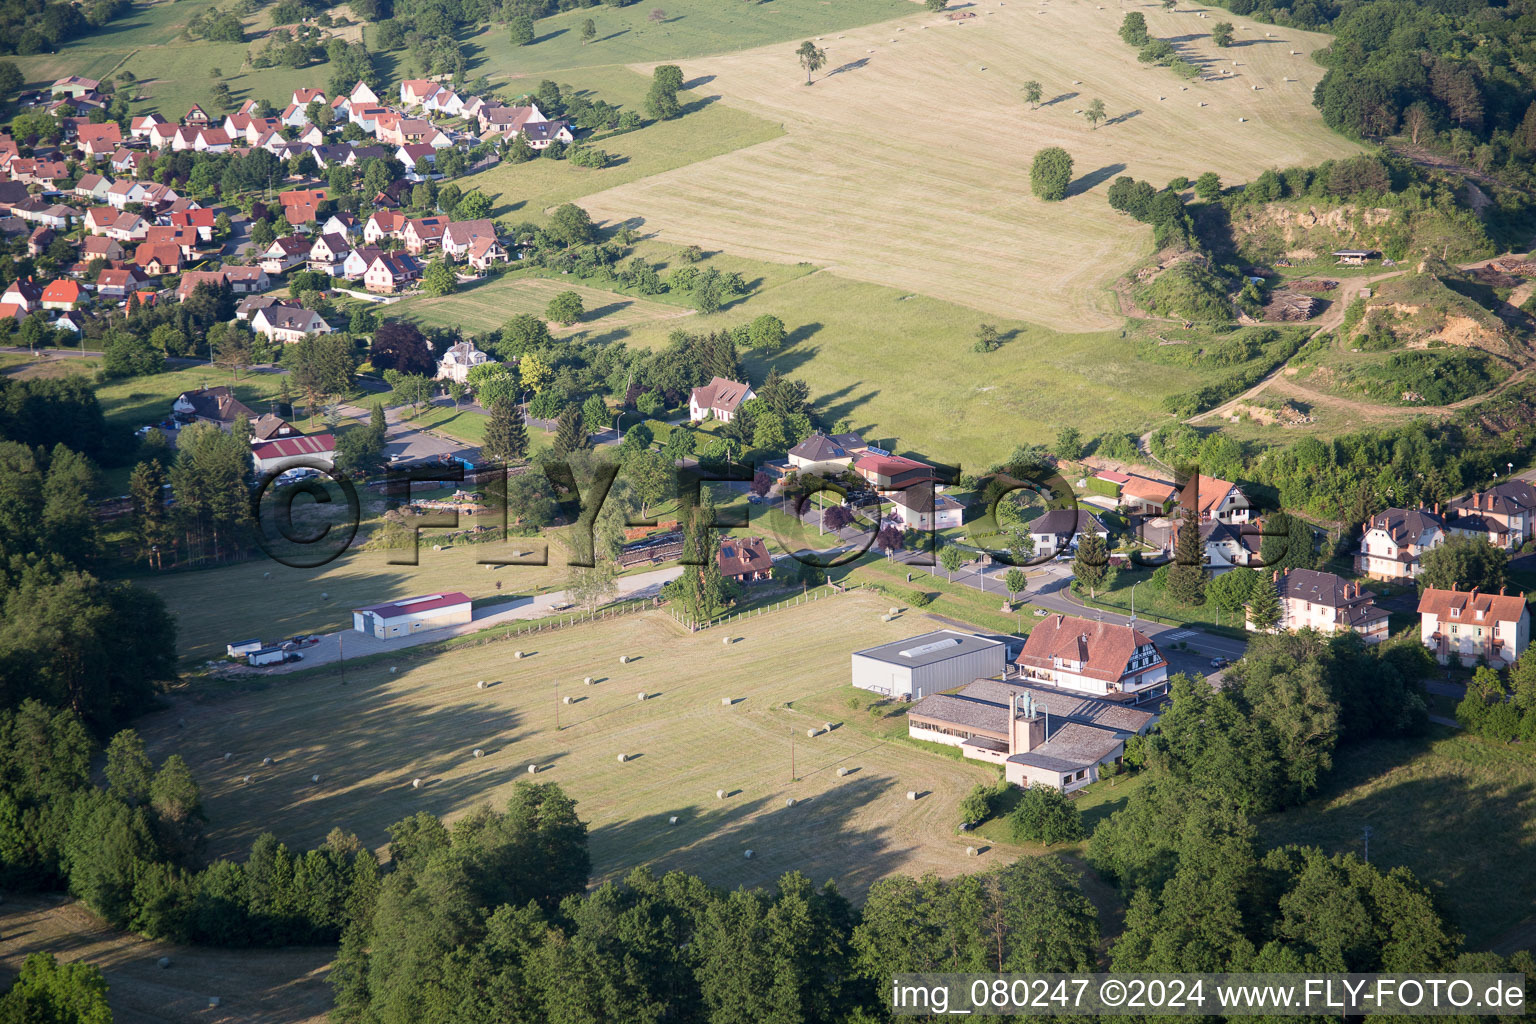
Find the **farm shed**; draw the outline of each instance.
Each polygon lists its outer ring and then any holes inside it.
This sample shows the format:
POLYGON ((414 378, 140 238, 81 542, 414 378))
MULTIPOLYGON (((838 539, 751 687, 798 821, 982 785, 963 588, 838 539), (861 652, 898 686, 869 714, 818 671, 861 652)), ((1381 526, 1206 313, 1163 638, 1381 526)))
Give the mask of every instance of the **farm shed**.
POLYGON ((254 639, 226 644, 227 654, 231 657, 237 657, 261 650, 264 645, 260 639, 254 639))
POLYGON ((353 609, 353 627, 355 631, 383 639, 400 636, 472 621, 472 601, 464 593, 454 592, 409 598, 393 602, 353 609))
POLYGON ((982 678, 1003 675, 1007 662, 1006 645, 998 640, 947 628, 856 652, 852 656, 852 685, 884 695, 917 699, 982 678))
POLYGON ((285 653, 280 646, 263 648, 247 653, 247 661, 250 666, 261 666, 282 663, 285 659, 285 653))

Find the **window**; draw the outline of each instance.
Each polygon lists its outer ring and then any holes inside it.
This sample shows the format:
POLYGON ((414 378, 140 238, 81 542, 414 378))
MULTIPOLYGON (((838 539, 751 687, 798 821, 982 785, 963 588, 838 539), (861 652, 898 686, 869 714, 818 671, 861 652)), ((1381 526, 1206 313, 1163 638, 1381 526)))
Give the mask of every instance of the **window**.
POLYGON ((1449 633, 1453 636, 1457 635, 1458 631, 1458 625, 1452 624, 1449 628, 1449 633))

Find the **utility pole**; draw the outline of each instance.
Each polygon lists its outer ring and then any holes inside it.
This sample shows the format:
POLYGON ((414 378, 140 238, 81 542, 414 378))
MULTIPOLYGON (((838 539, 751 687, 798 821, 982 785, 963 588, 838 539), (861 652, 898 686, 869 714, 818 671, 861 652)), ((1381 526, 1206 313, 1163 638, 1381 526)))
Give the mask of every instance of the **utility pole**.
POLYGON ((794 729, 792 725, 791 729, 790 744, 791 780, 792 782, 796 780, 794 755, 795 751, 794 742, 794 729))
POLYGON ((555 719, 556 731, 560 731, 560 699, 558 689, 558 679, 554 680, 555 706, 555 719))
POLYGON ((1365 863, 1369 864, 1369 843, 1373 831, 1371 826, 1367 825, 1363 827, 1364 851, 1364 859, 1365 863))
POLYGON ((341 681, 340 685, 346 686, 345 666, 343 642, 344 631, 337 633, 339 662, 341 675, 341 681))

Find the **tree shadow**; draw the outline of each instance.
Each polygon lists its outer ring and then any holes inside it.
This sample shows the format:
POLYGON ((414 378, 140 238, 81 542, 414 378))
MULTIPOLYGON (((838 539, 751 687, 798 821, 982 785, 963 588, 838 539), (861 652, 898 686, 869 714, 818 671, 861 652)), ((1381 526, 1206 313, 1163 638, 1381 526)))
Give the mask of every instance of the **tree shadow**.
POLYGON ((1081 94, 1075 91, 1060 94, 1048 100, 1042 101, 1038 106, 1043 107, 1053 106, 1070 100, 1077 97, 1081 94))
POLYGON ((826 73, 825 77, 830 77, 842 73, 850 71, 857 70, 866 66, 870 63, 870 57, 864 57, 840 66, 826 73))
POLYGON ((559 28, 547 34, 535 38, 533 45, 550 41, 570 31, 568 28, 559 28))
POLYGON ((585 311, 585 319, 589 322, 621 311, 634 305, 634 300, 619 300, 585 311))
POLYGON ((1083 194, 1113 177, 1126 169, 1126 165, 1121 162, 1104 166, 1080 177, 1071 183, 1066 193, 1067 197, 1083 194))
POLYGON ((703 85, 713 82, 717 77, 712 74, 706 74, 685 82, 683 86, 683 90, 691 90, 703 85))
POLYGON ((1104 126, 1110 126, 1120 124, 1140 115, 1143 112, 1139 109, 1135 109, 1118 115, 1105 121, 1104 126))

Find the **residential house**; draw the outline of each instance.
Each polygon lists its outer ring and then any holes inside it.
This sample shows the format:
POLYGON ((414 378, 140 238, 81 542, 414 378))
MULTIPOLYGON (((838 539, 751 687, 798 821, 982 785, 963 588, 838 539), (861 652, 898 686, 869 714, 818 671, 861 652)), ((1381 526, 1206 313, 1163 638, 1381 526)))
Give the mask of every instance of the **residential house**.
POLYGON ((97 278, 95 285, 96 294, 104 299, 123 300, 145 280, 136 268, 109 268, 101 271, 97 278))
POLYGON ((524 106, 483 106, 478 109, 476 115, 482 137, 491 134, 505 135, 510 132, 514 133, 528 123, 536 123, 546 121, 545 117, 535 103, 524 106))
MULTIPOLYGON (((1388 638, 1388 611, 1375 606, 1373 593, 1362 590, 1357 582, 1345 580, 1333 573, 1294 568, 1271 573, 1271 581, 1277 592, 1281 614, 1275 628, 1287 631, 1310 629, 1329 635, 1347 632, 1357 633, 1367 643, 1378 643, 1388 638)), ((1246 625, 1250 631, 1256 628, 1250 620, 1246 625)))
POLYGON ((126 252, 119 242, 101 235, 91 235, 83 239, 81 254, 83 261, 90 262, 100 258, 112 262, 121 261, 126 258, 126 252))
POLYGON ((258 266, 269 275, 284 273, 306 262, 311 246, 310 242, 299 236, 289 236, 275 239, 273 243, 261 253, 258 266))
POLYGON ((346 259, 352 249, 344 236, 337 234, 322 234, 316 239, 309 252, 308 259, 309 269, 333 277, 342 276, 346 259))
POLYGON ((49 88, 50 95, 56 96, 62 94, 72 98, 78 98, 100 92, 100 81, 72 75, 54 81, 49 88))
POLYGON ((120 126, 116 121, 107 121, 99 124, 86 124, 79 127, 77 135, 77 145, 81 153, 92 160, 110 157, 124 142, 120 126))
POLYGON ((42 291, 40 301, 43 309, 65 311, 75 309, 86 297, 83 287, 75 280, 68 278, 60 278, 49 283, 42 291))
POLYGON ((1101 536, 1107 536, 1107 531, 1102 522, 1092 512, 1080 509, 1052 509, 1041 514, 1027 524, 1029 534, 1035 545, 1034 551, 1036 556, 1047 557, 1068 551, 1076 546, 1078 538, 1090 531, 1101 536))
POLYGON ((296 141, 307 146, 312 150, 324 144, 325 134, 318 126, 309 125, 299 134, 296 141))
POLYGON ((524 137, 532 149, 542 151, 557 141, 568 145, 575 140, 567 122, 563 120, 526 123, 518 130, 508 134, 508 139, 515 138, 518 133, 524 137))
POLYGON ((40 309, 43 287, 30 276, 15 279, 0 296, 0 302, 15 304, 30 312, 40 309))
POLYGON ((67 231, 78 214, 74 208, 60 204, 48 203, 36 198, 30 198, 13 206, 11 212, 13 216, 32 224, 40 225, 52 228, 58 231, 67 231))
POLYGON ((206 128, 199 131, 194 143, 194 151, 202 153, 226 153, 230 151, 234 144, 230 134, 221 128, 206 128))
POLYGON ((321 234, 335 234, 348 238, 357 231, 357 220, 352 214, 343 211, 332 214, 319 228, 321 234))
POLYGON ((479 271, 487 271, 492 264, 510 262, 511 253, 492 235, 480 235, 475 237, 470 244, 465 258, 469 266, 479 271))
POLYGON ((1433 510, 1390 508, 1378 513, 1364 524, 1360 552, 1355 558, 1355 569, 1360 574, 1383 580, 1403 580, 1416 578, 1421 570, 1423 553, 1443 543, 1448 534, 1446 523, 1436 503, 1433 510))
POLYGON ((440 237, 440 242, 444 253, 454 259, 465 259, 472 245, 477 239, 488 237, 493 240, 497 237, 494 223, 488 219, 457 221, 446 224, 440 237))
POLYGON ((179 273, 184 259, 181 248, 172 242, 153 242, 145 241, 136 246, 134 263, 148 276, 155 277, 179 273))
POLYGON ((236 305, 235 318, 243 322, 249 322, 255 313, 270 306, 286 304, 279 296, 267 294, 269 295, 251 295, 243 299, 236 305))
POLYGON ((145 140, 149 139, 155 126, 167 124, 165 119, 157 113, 131 117, 130 123, 130 137, 134 139, 145 140))
POLYGON ((391 119, 379 118, 377 134, 380 142, 395 147, 401 147, 421 143, 429 131, 434 130, 428 121, 416 118, 406 118, 396 117, 391 119))
POLYGON ((324 92, 320 89, 304 87, 294 89, 290 100, 292 105, 305 107, 311 102, 317 102, 323 105, 327 102, 324 92))
POLYGON ((254 332, 276 342, 290 343, 302 340, 306 335, 331 333, 332 329, 317 313, 303 308, 278 303, 263 307, 253 315, 250 322, 254 332))
POLYGON ((919 530, 946 529, 961 526, 964 507, 955 499, 937 492, 935 483, 930 479, 892 493, 889 497, 893 518, 903 526, 919 530))
POLYGON ((1140 699, 1167 690, 1168 663, 1150 638, 1134 627, 1055 613, 1037 622, 1015 662, 1022 677, 1031 682, 1099 696, 1124 694, 1140 699))
POLYGON ((857 458, 852 464, 853 472, 875 490, 887 494, 905 489, 917 484, 937 480, 937 472, 934 467, 916 460, 879 450, 867 449, 868 453, 857 458))
POLYGON ((175 400, 172 407, 173 419, 181 425, 196 422, 210 423, 226 431, 231 430, 236 422, 242 417, 249 423, 256 421, 259 415, 237 399, 229 387, 221 386, 184 392, 175 400))
POLYGON ((423 102, 423 108, 429 113, 451 118, 462 116, 465 111, 465 101, 459 94, 445 87, 441 87, 433 94, 426 97, 423 102))
POLYGON ((216 225, 216 214, 212 209, 196 208, 171 211, 157 217, 158 222, 174 229, 195 232, 198 242, 211 242, 216 225))
POLYGON ((413 79, 400 82, 400 103, 406 107, 418 107, 423 105, 428 97, 436 94, 440 87, 437 82, 421 79, 413 79))
POLYGON ((376 105, 380 104, 380 99, 366 83, 359 80, 348 94, 348 99, 351 104, 376 105))
POLYGON ((690 397, 690 420, 696 422, 712 417, 722 422, 730 422, 742 403, 755 397, 755 393, 748 384, 726 380, 715 376, 707 385, 693 388, 690 397))
POLYGON ((363 278, 366 289, 372 293, 389 294, 404 290, 421 277, 421 268, 413 256, 403 252, 381 252, 368 267, 363 278))
POLYGON ((377 210, 369 218, 364 227, 363 238, 368 245, 376 245, 381 241, 388 238, 399 238, 408 220, 403 214, 390 210, 377 210))
POLYGON ((306 126, 310 123, 304 106, 296 104, 289 104, 277 118, 283 126, 297 128, 306 126))
POLYGON ((1428 588, 1421 593, 1418 608, 1421 619, 1421 640, 1441 664, 1449 664, 1454 659, 1467 668, 1483 660, 1493 668, 1505 668, 1513 664, 1527 648, 1530 635, 1530 617, 1524 596, 1517 594, 1479 592, 1478 588, 1461 592, 1454 584, 1450 590, 1428 588))
POLYGON ((728 536, 721 539, 717 553, 717 564, 724 578, 743 584, 771 579, 773 561, 762 538, 753 536, 741 537, 728 536))
POLYGON ((459 342, 449 348, 439 362, 436 379, 452 380, 462 384, 466 382, 469 371, 475 367, 493 361, 471 342, 459 342))
POLYGON ((1496 546, 1513 552, 1533 537, 1533 521, 1536 517, 1536 489, 1530 482, 1515 479, 1450 502, 1445 523, 1451 531, 1484 537, 1496 546))
POLYGON ((73 190, 73 196, 95 203, 104 203, 113 182, 100 174, 89 173, 81 175, 73 190))
POLYGON ((199 106, 194 104, 181 119, 183 125, 201 128, 213 123, 212 118, 199 106))
POLYGON ((1154 516, 1167 516, 1178 496, 1178 490, 1172 483, 1129 474, 1127 481, 1121 484, 1120 503, 1133 513, 1154 516))
POLYGON ((1070 793, 1097 781, 1101 765, 1121 763, 1127 739, 1146 733, 1159 717, 1151 706, 1141 707, 1013 680, 978 679, 957 692, 937 693, 924 697, 907 711, 910 737, 958 747, 966 758, 986 761, 1003 768, 1005 780, 1021 787, 1046 786, 1070 793))
POLYGON ((87 211, 84 218, 85 229, 92 235, 105 235, 122 214, 118 209, 108 206, 96 206, 87 211))
POLYGON ((351 251, 344 261, 342 268, 342 276, 349 281, 355 281, 363 278, 372 262, 384 251, 376 246, 362 246, 351 251))
POLYGON ((407 251, 415 255, 419 255, 437 247, 441 243, 444 233, 450 222, 448 216, 434 215, 408 220, 401 236, 407 251))
MULTIPOLYGON (((1212 570, 1249 566, 1260 559, 1262 541, 1262 524, 1257 521, 1250 523, 1230 523, 1212 519, 1197 522, 1204 562, 1212 570)), ((1175 538, 1183 522, 1175 522, 1169 537, 1175 538)), ((1170 553, 1175 540, 1170 543, 1170 553)))
POLYGON ((109 169, 115 174, 139 177, 151 158, 149 154, 138 150, 120 149, 113 154, 109 161, 109 169))
POLYGON ((1229 523, 1247 522, 1250 516, 1251 506, 1247 497, 1238 486, 1230 482, 1200 474, 1190 478, 1184 486, 1180 502, 1183 507, 1193 509, 1200 520, 1213 519, 1229 523))
POLYGON ((435 173, 437 150, 426 142, 398 146, 393 157, 400 162, 405 169, 405 176, 409 181, 418 182, 441 176, 435 173), (426 173, 418 173, 415 169, 418 160, 425 160, 427 167, 426 173))
MULTIPOLYGON (((150 146, 156 149, 176 148, 183 138, 183 129, 178 125, 166 122, 151 125, 147 132, 146 140, 150 146)), ((186 138, 186 144, 180 148, 187 148, 195 139, 195 135, 189 132, 186 138)))
POLYGON ((32 230, 27 240, 27 251, 30 256, 36 257, 42 255, 58 236, 52 227, 41 225, 32 230))
POLYGON ((28 312, 25 307, 15 303, 7 302, 0 302, 0 320, 9 320, 18 325, 27 318, 28 312))
POLYGON ((251 437, 253 442, 263 442, 282 438, 302 436, 301 432, 294 428, 290 423, 273 413, 269 412, 260 416, 251 423, 251 437))

